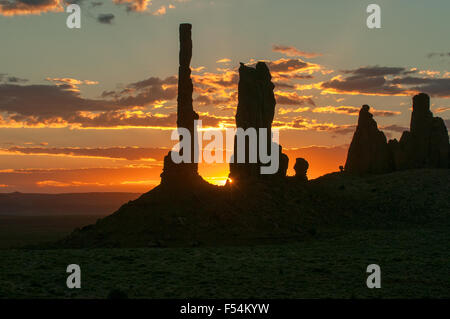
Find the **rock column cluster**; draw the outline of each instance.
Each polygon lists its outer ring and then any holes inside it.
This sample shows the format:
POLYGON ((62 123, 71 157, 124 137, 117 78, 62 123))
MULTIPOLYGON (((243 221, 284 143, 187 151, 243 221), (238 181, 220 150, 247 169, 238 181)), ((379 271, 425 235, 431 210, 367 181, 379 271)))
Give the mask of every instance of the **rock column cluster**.
POLYGON ((349 148, 345 169, 347 172, 360 174, 371 173, 385 173, 398 170, 421 168, 450 168, 450 148, 448 132, 444 122, 440 117, 434 117, 430 109, 430 97, 424 93, 413 96, 413 109, 411 118, 410 131, 404 131, 399 142, 395 139, 387 142, 384 133, 379 130, 375 121, 369 110, 369 106, 365 105, 360 109, 358 124, 349 148))

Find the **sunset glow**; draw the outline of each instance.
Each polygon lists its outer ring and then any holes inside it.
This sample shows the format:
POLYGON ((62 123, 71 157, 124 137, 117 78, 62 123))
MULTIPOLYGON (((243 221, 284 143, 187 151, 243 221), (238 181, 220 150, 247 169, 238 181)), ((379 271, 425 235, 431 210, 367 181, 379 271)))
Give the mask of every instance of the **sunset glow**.
MULTIPOLYGON (((176 127, 178 56, 178 25, 181 20, 193 21, 194 54, 191 65, 194 88, 194 108, 202 120, 203 130, 234 128, 238 100, 239 62, 254 66, 257 61, 265 61, 271 71, 277 103, 273 127, 280 130, 280 143, 289 158, 288 175, 294 175, 293 166, 297 157, 304 157, 309 163, 308 178, 314 178, 338 170, 345 162, 346 152, 356 125, 358 112, 362 104, 369 104, 377 122, 388 138, 398 138, 409 125, 412 95, 423 90, 432 96, 432 110, 450 124, 450 78, 447 42, 432 40, 447 38, 446 29, 429 25, 414 26, 409 32, 416 39, 399 42, 395 30, 411 19, 420 20, 420 11, 413 5, 407 10, 392 2, 383 3, 385 10, 397 12, 396 21, 390 21, 389 29, 370 31, 363 28, 361 15, 348 15, 343 24, 338 15, 359 10, 365 13, 363 3, 357 9, 351 1, 329 4, 326 10, 313 2, 293 2, 277 7, 270 0, 259 1, 256 7, 249 2, 192 0, 175 2, 118 0, 104 2, 100 11, 110 13, 108 19, 99 15, 99 8, 82 3, 83 23, 81 30, 70 30, 62 23, 65 13, 59 0, 38 3, 0 4, 0 35, 2 39, 0 57, 4 62, 0 70, 0 192, 71 192, 110 191, 145 192, 159 184, 164 157, 175 143, 170 137, 176 127), (275 18, 270 24, 256 17, 269 15, 275 18), (319 11, 326 26, 313 18, 319 11), (395 46, 395 55, 389 50, 379 50, 395 46), (16 35, 10 36, 11 27, 16 35)), ((228 163, 199 164, 200 173, 210 184, 225 185, 229 172, 228 163)), ((438 17, 446 10, 429 9, 438 17)))

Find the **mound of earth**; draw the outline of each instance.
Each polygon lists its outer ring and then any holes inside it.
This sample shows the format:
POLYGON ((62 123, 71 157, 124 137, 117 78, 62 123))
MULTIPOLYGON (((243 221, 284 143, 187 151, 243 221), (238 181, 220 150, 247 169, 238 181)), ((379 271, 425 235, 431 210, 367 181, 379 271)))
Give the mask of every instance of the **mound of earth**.
POLYGON ((302 182, 295 178, 287 178, 268 182, 258 181, 250 183, 230 184, 224 187, 215 186, 202 181, 187 185, 172 186, 160 185, 136 200, 128 202, 113 214, 97 221, 97 223, 74 231, 70 236, 52 246, 71 248, 102 247, 136 247, 209 245, 221 243, 270 242, 282 240, 308 238, 322 229, 333 228, 344 230, 387 227, 396 228, 411 225, 425 225, 430 224, 449 225, 450 205, 448 198, 450 191, 450 169, 422 169, 397 172, 379 175, 356 176, 345 173, 332 173, 308 182, 302 182))

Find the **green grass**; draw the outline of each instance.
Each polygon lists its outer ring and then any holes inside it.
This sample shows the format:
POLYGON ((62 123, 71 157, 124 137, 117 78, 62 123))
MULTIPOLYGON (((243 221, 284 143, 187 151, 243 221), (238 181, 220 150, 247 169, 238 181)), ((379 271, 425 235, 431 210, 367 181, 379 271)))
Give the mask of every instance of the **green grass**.
POLYGON ((273 245, 178 248, 101 249, 69 250, 0 250, 0 298, 105 298, 112 289, 119 289, 132 298, 352 298, 450 298, 450 255, 448 247, 450 231, 446 228, 421 229, 415 228, 398 230, 374 230, 319 233, 311 240, 273 245), (65 285, 67 264, 80 264, 82 271, 82 290, 68 290, 65 285), (368 289, 366 285, 366 266, 373 263, 380 264, 382 275, 382 289, 368 289))

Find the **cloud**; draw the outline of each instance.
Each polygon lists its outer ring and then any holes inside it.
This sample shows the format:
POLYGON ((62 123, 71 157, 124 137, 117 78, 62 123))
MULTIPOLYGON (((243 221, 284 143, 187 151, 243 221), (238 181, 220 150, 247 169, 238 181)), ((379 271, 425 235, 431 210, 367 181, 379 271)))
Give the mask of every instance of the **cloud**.
POLYGON ((222 58, 224 59, 220 59, 215 62, 217 63, 226 63, 231 62, 231 59, 227 58, 222 58))
POLYGON ((138 90, 147 88, 153 86, 174 85, 178 84, 177 83, 177 77, 175 76, 171 76, 164 79, 161 79, 157 77, 150 77, 144 80, 132 83, 127 87, 131 88, 138 89, 138 90))
POLYGON ((274 52, 278 52, 290 57, 298 57, 313 58, 321 55, 322 54, 302 51, 292 46, 286 46, 273 44, 272 49, 274 52))
POLYGON ((8 116, 3 118, 3 122, 8 121, 16 123, 22 123, 27 126, 79 124, 83 127, 91 123, 96 128, 102 123, 109 122, 108 128, 114 123, 118 125, 121 121, 127 125, 143 126, 148 125, 158 125, 162 122, 162 126, 167 126, 166 122, 173 119, 168 115, 157 116, 147 113, 143 114, 131 113, 127 110, 151 106, 155 107, 175 98, 177 92, 175 76, 162 79, 153 77, 145 80, 132 83, 119 90, 103 92, 101 99, 90 99, 82 97, 77 86, 81 84, 92 85, 98 82, 87 80, 80 80, 69 78, 47 78, 55 85, 32 85, 0 84, 0 112, 5 112, 8 116))
POLYGON ((391 83, 398 85, 405 85, 409 86, 409 91, 420 92, 425 92, 431 96, 438 97, 450 97, 450 78, 430 78, 408 77, 403 78, 397 78, 392 80, 391 83))
POLYGON ((302 96, 295 92, 294 92, 275 91, 275 95, 276 99, 278 105, 296 105, 294 106, 310 105, 315 106, 315 102, 313 101, 312 97, 308 96, 302 96))
POLYGON ((50 155, 68 155, 78 157, 96 157, 116 159, 123 159, 132 161, 141 160, 152 159, 156 161, 162 161, 164 157, 168 153, 168 149, 164 148, 151 148, 129 147, 92 148, 56 148, 34 147, 29 148, 25 147, 12 147, 4 150, 9 152, 21 154, 50 155))
POLYGON ((78 125, 83 128, 103 128, 126 127, 142 127, 165 128, 176 128, 176 114, 172 113, 168 115, 164 115, 144 114, 133 112, 109 111, 111 112, 103 112, 99 114, 86 114, 78 113, 70 117, 65 120, 67 124, 71 124, 78 125))
POLYGON ((415 69, 408 70, 402 67, 387 67, 374 66, 370 67, 364 67, 353 70, 345 70, 341 72, 347 76, 339 75, 328 81, 322 82, 320 86, 324 93, 330 93, 374 95, 411 95, 423 92, 435 97, 450 97, 450 78, 444 78, 426 77, 428 72, 420 72, 415 69), (414 73, 426 76, 421 77, 417 76, 410 76, 414 73))
POLYGON ((78 92, 79 90, 78 86, 81 85, 96 85, 100 82, 96 81, 88 80, 79 80, 71 78, 49 78, 49 77, 45 80, 51 82, 65 90, 69 90, 78 92))
POLYGON ((127 11, 132 12, 141 12, 146 11, 149 5, 151 5, 151 0, 113 0, 114 3, 120 5, 125 5, 127 11))
POLYGON ((114 21, 115 15, 113 14, 100 14, 97 16, 97 20, 99 23, 106 24, 112 24, 113 19, 114 21))
POLYGON ((110 167, 71 169, 32 169, 10 170, 0 171, 0 180, 12 190, 23 192, 82 192, 101 191, 105 192, 110 191, 148 191, 149 186, 155 186, 160 182, 161 165, 145 165, 147 166, 127 167, 110 167), (145 185, 125 184, 123 182, 132 181, 143 181, 141 180, 154 181, 154 183, 145 185))
POLYGON ((2 75, 0 72, 0 82, 7 83, 23 83, 28 82, 28 79, 25 79, 14 76, 8 76, 8 74, 3 73, 2 75))
POLYGON ((449 110, 450 110, 450 107, 440 107, 438 108, 437 108, 433 111, 436 113, 440 113, 445 112, 449 110))
POLYGON ((121 108, 117 104, 102 100, 84 99, 78 93, 71 90, 73 88, 71 84, 63 84, 58 86, 54 85, 22 85, 0 84, 0 111, 2 111, 23 116, 34 116, 46 118, 61 115, 67 115, 79 111, 111 110, 121 108))
POLYGON ((23 15, 38 15, 42 13, 51 12, 60 12, 64 11, 61 0, 0 0, 0 15, 8 16, 23 15))
POLYGON ((23 79, 16 77, 12 76, 7 78, 7 82, 12 83, 21 83, 28 82, 28 80, 27 79, 23 79))
POLYGON ((293 107, 286 108, 282 107, 278 107, 278 114, 282 115, 294 113, 300 113, 305 112, 310 110, 310 107, 305 107, 291 108, 293 107))
POLYGON ((356 125, 342 125, 329 122, 317 122, 317 120, 304 117, 305 116, 298 116, 289 121, 274 121, 272 126, 282 129, 292 129, 308 131, 329 132, 335 134, 345 135, 354 132, 356 125))
MULTIPOLYGON (((324 107, 318 107, 314 109, 313 110, 314 113, 328 113, 345 114, 354 116, 358 116, 359 114, 360 109, 359 107, 349 106, 326 106, 324 107)), ((384 110, 377 110, 373 108, 371 108, 371 113, 375 116, 389 117, 401 114, 401 112, 384 110)))
POLYGON ((267 62, 267 64, 271 72, 288 73, 296 72, 299 70, 308 69, 306 68, 313 66, 307 62, 303 61, 300 59, 281 59, 279 60, 271 61, 267 62))
POLYGON ((394 124, 393 125, 383 126, 380 127, 381 130, 390 131, 400 133, 404 132, 409 130, 409 128, 401 126, 394 124))
POLYGON ((450 52, 440 53, 433 52, 428 54, 427 55, 428 58, 441 57, 450 57, 450 52))
POLYGON ((163 5, 153 12, 152 11, 152 15, 157 16, 165 15, 167 12, 166 6, 163 5))
POLYGON ((408 70, 402 67, 389 67, 371 66, 366 67, 362 67, 357 69, 351 70, 343 70, 342 73, 346 74, 350 74, 351 78, 377 77, 391 75, 398 75, 405 74, 414 73, 415 71, 408 70))

